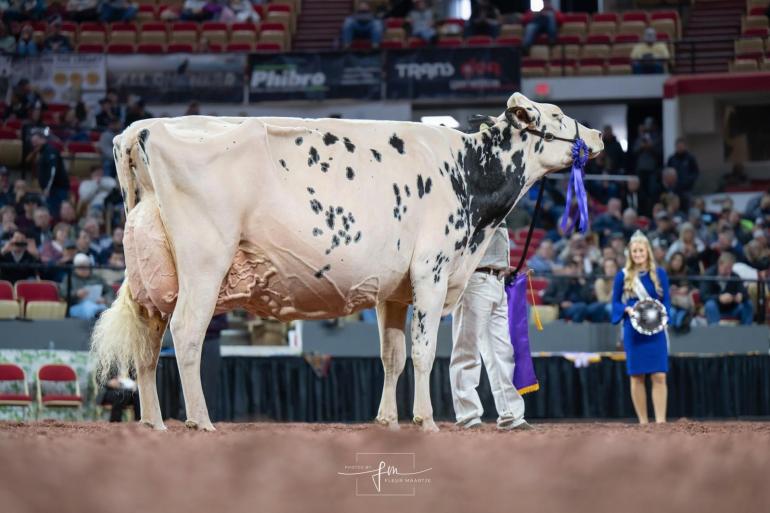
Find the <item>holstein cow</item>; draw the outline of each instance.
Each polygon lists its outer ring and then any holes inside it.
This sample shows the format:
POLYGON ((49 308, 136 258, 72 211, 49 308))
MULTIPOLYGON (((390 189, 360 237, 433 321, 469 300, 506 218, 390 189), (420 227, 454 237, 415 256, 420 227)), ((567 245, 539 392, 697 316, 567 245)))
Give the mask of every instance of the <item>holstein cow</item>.
POLYGON ((436 430, 429 394, 429 376, 434 359, 439 319, 453 309, 487 246, 490 235, 528 189, 547 172, 571 165, 571 142, 578 130, 594 156, 604 147, 599 132, 582 127, 555 106, 536 103, 517 93, 509 98, 506 111, 486 130, 470 135, 445 127, 431 127, 419 123, 325 119, 187 117, 138 121, 116 138, 114 154, 127 212, 125 236, 126 281, 112 307, 102 314, 93 332, 92 350, 103 372, 115 365, 136 367, 143 423, 164 430, 155 383, 155 372, 162 337, 169 319, 185 398, 187 426, 212 431, 201 387, 199 369, 203 336, 213 314, 237 308, 280 320, 333 318, 376 306, 385 378, 377 422, 397 428, 396 383, 405 363, 405 322, 408 305, 414 306, 412 358, 415 376, 414 420, 425 430, 436 430))

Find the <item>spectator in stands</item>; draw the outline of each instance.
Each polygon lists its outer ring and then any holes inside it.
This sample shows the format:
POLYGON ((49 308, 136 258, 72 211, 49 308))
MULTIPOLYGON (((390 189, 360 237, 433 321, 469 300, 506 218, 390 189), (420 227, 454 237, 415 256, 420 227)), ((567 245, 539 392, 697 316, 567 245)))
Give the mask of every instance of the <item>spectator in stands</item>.
POLYGON ((106 129, 114 120, 120 121, 119 117, 115 113, 112 107, 112 104, 109 98, 105 97, 99 100, 100 109, 95 117, 96 127, 99 129, 106 129))
POLYGON ((63 114, 63 118, 60 123, 60 126, 55 129, 56 134, 60 140, 68 142, 72 141, 83 142, 90 142, 90 136, 88 131, 83 126, 80 120, 79 120, 75 109, 70 109, 63 114))
POLYGON ((593 300, 593 292, 585 277, 582 263, 578 257, 566 262, 564 271, 566 276, 564 279, 552 280, 549 284, 543 296, 545 304, 555 305, 559 306, 559 318, 570 320, 574 322, 582 322, 586 317, 588 306, 593 300))
POLYGON ((677 169, 671 167, 665 167, 660 174, 660 186, 655 196, 659 198, 665 194, 673 194, 679 196, 680 188, 679 189, 677 169))
POLYGON ((87 211, 88 215, 97 214, 103 214, 105 206, 105 199, 119 183, 112 177, 104 176, 104 171, 101 165, 95 165, 91 167, 90 178, 81 182, 78 190, 80 203, 87 206, 87 211))
POLYGON ((656 129, 652 118, 647 118, 644 123, 639 126, 637 138, 633 146, 634 164, 634 170, 641 181, 640 188, 642 196, 647 195, 649 199, 656 198, 659 191, 659 185, 657 181, 657 174, 660 167, 660 163, 662 152, 662 143, 656 129))
POLYGON ((616 198, 612 198, 607 202, 607 211, 596 218, 592 226, 592 230, 600 235, 602 244, 604 244, 613 232, 623 231, 624 227, 621 211, 622 203, 620 199, 616 198))
POLYGON ((736 260, 732 253, 726 252, 721 254, 715 268, 710 269, 705 275, 723 279, 704 281, 701 290, 701 297, 705 304, 705 313, 709 325, 716 325, 725 317, 737 317, 742 325, 750 325, 753 319, 753 308, 746 290, 738 275, 733 272, 733 266, 736 260))
MULTIPOLYGON (((21 78, 17 83, 13 90, 10 105, 6 111, 5 118, 12 117, 21 120, 28 118, 32 109, 38 108, 42 108, 44 104, 39 94, 33 88, 28 78, 21 78)), ((31 26, 30 28, 30 37, 31 35, 31 26)))
POLYGON ((71 237, 72 231, 72 227, 65 223, 59 223, 54 226, 53 233, 53 238, 43 243, 40 249, 40 258, 43 263, 52 265, 57 264, 64 254, 65 245, 71 237))
POLYGON ((594 293, 596 301, 588 305, 587 316, 591 322, 609 322, 611 317, 612 305, 612 297, 614 281, 619 269, 617 261, 613 258, 605 258, 602 262, 602 276, 597 277, 594 283, 594 293))
POLYGON ((16 52, 16 40, 14 36, 8 32, 7 25, 0 20, 0 53, 12 54, 16 52))
POLYGON ((74 49, 70 38, 61 33, 61 20, 56 17, 48 26, 47 35, 43 43, 43 53, 70 53, 74 49))
POLYGON ((16 225, 27 234, 33 231, 34 227, 34 213, 37 208, 42 205, 42 201, 39 195, 35 193, 26 193, 17 205, 17 213, 18 215, 15 221, 16 225))
POLYGON ((770 249, 767 244, 767 238, 761 230, 752 241, 751 241, 745 246, 744 251, 747 264, 757 271, 766 271, 770 266, 770 249))
POLYGON ((685 219, 685 215, 681 208, 681 201, 679 196, 674 193, 664 193, 660 199, 663 208, 675 222, 677 224, 681 223, 685 219))
POLYGON ((101 263, 105 261, 109 255, 104 253, 112 245, 112 239, 106 235, 102 235, 99 220, 95 217, 86 217, 83 223, 83 231, 87 232, 89 237, 89 247, 96 263, 101 263))
POLYGON ((624 167, 625 153, 615 135, 614 135, 612 127, 609 125, 604 125, 602 137, 604 144, 604 153, 607 159, 606 168, 612 172, 618 172, 624 167))
POLYGON ((92 319, 107 308, 114 298, 114 290, 101 277, 92 272, 90 256, 79 252, 75 257, 73 262, 74 266, 70 288, 65 280, 60 286, 60 292, 70 306, 70 316, 88 320, 92 319))
POLYGON ((629 240, 632 235, 638 228, 638 217, 637 213, 634 209, 629 207, 623 211, 622 220, 622 227, 619 231, 622 235, 625 240, 629 240))
POLYGON ((344 48, 348 48, 354 39, 366 39, 371 41, 374 48, 378 47, 382 38, 383 29, 381 21, 376 18, 367 2, 359 2, 356 11, 345 19, 342 29, 342 43, 344 48))
POLYGON ((125 126, 128 127, 132 123, 139 120, 146 119, 154 117, 152 113, 151 113, 145 109, 145 104, 144 99, 138 98, 133 103, 128 106, 125 117, 125 126))
POLYGON ((222 9, 222 5, 210 0, 185 0, 180 16, 180 19, 188 21, 206 21, 211 20, 218 16, 222 9))
POLYGON ((670 55, 666 44, 661 42, 657 42, 657 34, 654 28, 649 27, 644 30, 643 38, 641 42, 635 44, 632 49, 631 56, 633 73, 638 74, 657 74, 666 72, 666 66, 670 58, 670 55))
POLYGON ((694 289, 687 277, 690 272, 686 265, 686 259, 684 254, 679 251, 675 251, 668 260, 668 265, 665 267, 669 277, 669 293, 671 300, 671 314, 670 325, 675 332, 682 333, 688 332, 695 312, 695 303, 693 295, 694 289))
POLYGON ((533 17, 531 21, 525 26, 524 39, 522 45, 522 51, 524 55, 527 55, 531 46, 534 42, 539 34, 543 33, 548 34, 549 44, 555 44, 556 40, 558 26, 561 22, 562 14, 553 5, 551 0, 543 0, 543 7, 541 11, 534 13, 530 12, 533 17))
POLYGON ((658 245, 668 248, 677 240, 678 236, 675 225, 672 218, 668 212, 664 210, 660 210, 655 216, 656 229, 652 232, 648 236, 654 247, 657 240, 663 242, 658 245))
POLYGON ((125 277, 125 258, 121 247, 121 251, 112 251, 106 264, 112 268, 106 269, 101 269, 95 272, 103 278, 105 282, 111 285, 118 283, 122 283, 125 277))
POLYGON ((112 236, 109 243, 103 251, 105 261, 109 260, 113 253, 119 253, 122 255, 124 252, 123 240, 124 236, 124 228, 120 226, 117 226, 113 228, 112 236))
POLYGON ((15 207, 10 204, 0 208, 0 245, 11 238, 13 234, 18 228, 15 223, 16 213, 15 207))
POLYGON ((428 6, 426 0, 417 0, 414 4, 412 9, 408 14, 407 18, 410 29, 410 33, 412 37, 417 37, 427 42, 432 42, 436 36, 433 14, 433 10, 428 6))
POLYGON ((669 157, 666 165, 677 170, 678 184, 678 192, 681 194, 690 194, 693 190, 699 175, 699 167, 696 159, 688 150, 685 138, 681 137, 676 140, 676 146, 675 153, 669 157))
POLYGON ((746 207, 745 212, 746 218, 754 220, 762 218, 770 214, 770 187, 768 190, 750 199, 746 207))
POLYGON ((560 271, 563 267, 556 262, 553 244, 550 240, 543 240, 537 250, 535 255, 528 261, 527 265, 537 273, 550 274, 560 271))
POLYGON ((684 262, 685 271, 689 274, 701 274, 699 259, 699 255, 705 250, 705 244, 697 236, 694 226, 688 222, 684 222, 679 229, 679 238, 671 244, 666 255, 666 261, 670 261, 674 254, 681 254, 684 262))
POLYGON ((472 8, 471 15, 465 26, 465 36, 483 35, 495 38, 499 35, 501 24, 501 15, 499 10, 494 6, 490 0, 478 0, 472 3, 472 8))
POLYGON ((5 165, 0 165, 0 207, 7 205, 11 205, 15 203, 15 200, 13 192, 13 188, 10 182, 8 169, 5 165))
POLYGON ((226 23, 239 22, 252 22, 256 23, 260 21, 260 17, 254 8, 251 1, 247 0, 230 0, 224 7, 218 20, 226 23))
POLYGON ((34 266, 39 263, 37 256, 37 250, 33 240, 27 238, 26 234, 22 231, 17 229, 9 239, 7 239, 0 250, 0 264, 5 264, 12 267, 4 267, 0 268, 0 277, 13 283, 20 280, 30 279, 34 279, 38 277, 38 269, 34 266))
POLYGON ((34 226, 30 233, 30 237, 34 240, 37 247, 40 248, 44 243, 53 239, 53 234, 51 230, 51 217, 48 208, 44 206, 39 206, 34 210, 33 217, 34 226))
POLYGON ((102 0, 99 13, 101 22, 113 22, 120 21, 127 22, 131 21, 135 18, 138 11, 137 6, 129 2, 129 0, 102 0))
POLYGON ((61 204, 56 222, 63 222, 69 224, 70 226, 74 226, 77 224, 78 220, 76 211, 72 203, 68 200, 61 203, 61 204))
POLYGON ((5 23, 29 21, 32 20, 40 20, 45 12, 45 2, 42 0, 8 0, 0 5, 0 9, 3 15, 3 20, 5 23))
POLYGON ((18 40, 16 44, 16 54, 21 57, 33 57, 39 55, 40 50, 33 37, 33 29, 31 25, 25 25, 22 29, 18 40))
POLYGON ((649 211, 645 208, 647 203, 645 195, 640 194, 640 179, 636 176, 631 176, 626 183, 621 196, 624 212, 630 208, 634 210, 637 213, 644 215, 649 215, 649 211))
POLYGON ((91 242, 91 238, 87 230, 82 229, 78 232, 78 236, 75 241, 76 251, 78 253, 86 254, 91 260, 92 264, 96 263, 100 255, 92 247, 91 242))
MULTIPOLYGON (((744 259, 743 248, 739 241, 736 239, 734 231, 730 226, 724 225, 719 229, 716 241, 710 245, 710 249, 720 256, 723 253, 728 252, 732 254, 735 261, 740 261, 744 259)), ((713 260, 708 262, 709 264, 713 263, 713 260)))
POLYGON ((580 233, 573 233, 568 242, 564 247, 559 255, 559 260, 565 263, 572 261, 581 263, 582 274, 587 275, 591 274, 593 271, 594 262, 598 262, 600 255, 598 251, 590 245, 586 236, 580 233))
POLYGON ((71 20, 78 23, 85 22, 90 22, 97 21, 99 18, 98 6, 100 1, 96 0, 68 0, 66 8, 66 16, 71 20))
POLYGON ((60 152, 48 143, 48 131, 36 129, 32 134, 31 140, 34 153, 37 159, 37 165, 38 182, 44 196, 48 202, 49 211, 58 212, 62 201, 66 200, 69 196, 69 179, 60 152))
POLYGON ((737 238, 741 245, 744 245, 752 239, 753 235, 752 230, 753 224, 747 221, 745 223, 740 213, 736 210, 730 210, 727 219, 728 224, 733 229, 736 238, 737 238))
POLYGON ((113 152, 113 138, 122 131, 121 122, 118 118, 111 118, 107 127, 102 133, 96 146, 101 156, 102 162, 102 167, 105 177, 116 177, 116 170, 113 152))
POLYGON ((123 418, 123 412, 127 407, 132 409, 135 420, 139 420, 141 416, 139 398, 136 382, 130 377, 113 372, 110 377, 104 385, 101 393, 96 402, 103 406, 110 406, 110 415, 109 422, 122 422, 123 418))

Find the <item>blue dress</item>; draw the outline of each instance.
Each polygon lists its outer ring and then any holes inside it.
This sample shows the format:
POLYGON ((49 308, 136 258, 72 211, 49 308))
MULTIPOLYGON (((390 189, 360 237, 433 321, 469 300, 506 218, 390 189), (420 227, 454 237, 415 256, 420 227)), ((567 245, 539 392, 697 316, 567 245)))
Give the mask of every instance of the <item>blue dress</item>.
MULTIPOLYGON (((613 289, 612 308, 612 322, 616 324, 623 319, 623 338, 626 355, 627 374, 634 375, 663 372, 668 372, 668 351, 666 330, 650 336, 639 333, 632 327, 629 317, 624 311, 627 306, 633 306, 639 299, 635 297, 626 298, 623 302, 623 292, 624 273, 622 269, 616 276, 613 289)), ((666 273, 662 268, 657 269, 660 284, 663 292, 662 297, 656 292, 655 287, 648 273, 640 273, 640 279, 651 298, 657 299, 664 304, 669 315, 671 309, 669 293, 669 281, 666 273)))

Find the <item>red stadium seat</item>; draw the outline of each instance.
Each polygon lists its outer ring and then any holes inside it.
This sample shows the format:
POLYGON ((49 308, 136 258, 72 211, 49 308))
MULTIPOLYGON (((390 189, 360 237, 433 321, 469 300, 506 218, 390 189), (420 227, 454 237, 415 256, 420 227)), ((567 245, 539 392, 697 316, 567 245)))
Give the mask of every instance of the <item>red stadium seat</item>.
POLYGON ((202 53, 220 53, 224 52, 224 45, 215 43, 209 43, 208 46, 205 51, 201 50, 202 53))
POLYGON ((22 280, 17 282, 14 287, 16 298, 22 300, 26 303, 38 301, 49 301, 58 302, 60 299, 58 289, 55 283, 51 281, 44 281, 22 280))
POLYGON ((408 39, 407 47, 412 49, 416 48, 420 48, 427 47, 428 44, 424 39, 416 37, 412 37, 408 39))
POLYGON ((7 128, 0 128, 0 139, 19 139, 19 134, 17 130, 10 128, 5 127, 7 128))
POLYGON ((0 300, 15 300, 13 288, 13 284, 8 281, 4 280, 0 280, 0 300))
MULTIPOLYGON (((226 52, 239 53, 247 53, 252 51, 253 47, 252 45, 245 43, 230 43, 226 45, 225 50, 226 52)), ((280 45, 273 43, 279 46, 280 51, 280 45)))
POLYGON ((385 49, 403 49, 405 46, 403 41, 399 40, 385 40, 380 44, 380 48, 385 49))
POLYGON ((595 13, 592 17, 592 21, 597 22, 613 22, 617 23, 618 17, 616 13, 608 12, 601 13, 595 13))
POLYGON ((190 43, 171 43, 167 45, 166 52, 169 53, 194 53, 195 51, 194 45, 190 43))
POLYGON ((8 128, 16 130, 20 130, 23 124, 22 120, 16 119, 10 119, 5 121, 5 127, 8 128))
POLYGON ((74 369, 68 365, 64 364, 48 364, 40 367, 37 373, 37 396, 38 402, 41 407, 59 406, 68 407, 82 407, 82 400, 77 375, 74 369), (74 393, 68 394, 57 393, 53 394, 44 393, 43 388, 43 382, 50 381, 61 383, 70 383, 74 385, 74 393))
POLYGON ((614 37, 614 44, 625 43, 636 43, 640 41, 640 37, 636 34, 619 34, 614 37))
POLYGON ((148 43, 144 43, 137 45, 136 49, 136 53, 143 54, 161 54, 165 53, 165 47, 161 44, 148 43))
POLYGON ((107 53, 112 54, 133 54, 135 51, 134 45, 125 43, 115 43, 107 45, 107 53))
POLYGON ((283 24, 274 22, 263 22, 260 26, 260 31, 285 31, 285 28, 283 24))
POLYGON ((81 32, 87 31, 90 32, 106 32, 106 27, 104 24, 97 22, 82 22, 79 27, 81 32))
POLYGON ((589 15, 586 13, 581 13, 578 12, 574 13, 564 13, 563 18, 563 22, 576 22, 589 23, 589 15))
POLYGON ((92 54, 97 53, 104 53, 105 49, 103 44, 91 43, 82 43, 77 46, 77 52, 80 53, 92 54))
POLYGON ((403 18, 388 18, 385 20, 386 24, 386 28, 402 28, 404 25, 406 20, 403 18))
POLYGON ((494 44, 493 38, 489 36, 479 35, 477 36, 471 36, 466 39, 466 45, 471 46, 490 46, 494 44))
POLYGON ((676 22, 680 19, 676 11, 667 10, 665 11, 652 11, 650 14, 650 20, 666 19, 670 19, 676 22))
POLYGON ((259 53, 266 53, 281 52, 284 50, 280 44, 272 42, 263 42, 255 44, 255 51, 259 53))
POLYGON ((499 46, 510 46, 517 47, 521 46, 522 40, 521 38, 514 36, 507 36, 505 37, 500 37, 495 40, 495 44, 499 46))
POLYGON ((439 38, 437 45, 438 47, 447 48, 453 48, 462 46, 463 40, 459 38, 439 38))
POLYGON ((645 23, 645 25, 649 21, 648 17, 648 13, 644 11, 628 11, 622 14, 622 21, 640 21, 645 23))
POLYGON ((21 382, 23 385, 23 392, 21 393, 4 389, 0 394, 0 405, 5 406, 30 406, 33 400, 29 393, 28 383, 23 369, 17 365, 12 363, 0 363, 0 383, 5 384, 13 382, 21 382))
POLYGON ((768 28, 762 28, 756 27, 754 28, 750 28, 743 31, 742 37, 753 37, 768 38, 768 28))
POLYGON ((372 41, 368 39, 355 39, 352 40, 349 48, 352 50, 372 50, 372 41))

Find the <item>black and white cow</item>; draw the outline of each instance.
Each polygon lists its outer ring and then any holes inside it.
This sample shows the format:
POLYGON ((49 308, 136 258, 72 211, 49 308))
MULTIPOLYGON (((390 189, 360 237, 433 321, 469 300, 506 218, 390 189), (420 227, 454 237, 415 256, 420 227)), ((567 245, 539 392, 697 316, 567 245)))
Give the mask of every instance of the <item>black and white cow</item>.
MULTIPOLYGON (((509 98, 506 111, 485 130, 469 135, 452 129, 415 123, 326 119, 188 117, 139 121, 115 138, 115 158, 128 212, 125 236, 127 282, 113 306, 102 315, 94 331, 92 348, 103 368, 113 363, 136 365, 143 422, 163 430, 154 381, 160 343, 169 318, 184 390, 188 426, 212 430, 199 380, 201 345, 212 314, 237 308, 281 320, 333 318, 371 307, 377 307, 385 381, 377 421, 397 427, 396 383, 405 363, 405 321, 408 304, 414 306, 412 357, 415 371, 414 420, 426 430, 435 430, 428 381, 434 359, 439 318, 453 309, 487 246, 490 234, 532 185, 547 172, 571 165, 571 144, 579 125, 555 106, 535 103, 518 93, 509 98)), ((599 132, 580 126, 579 131, 594 156, 604 147, 599 132)))

